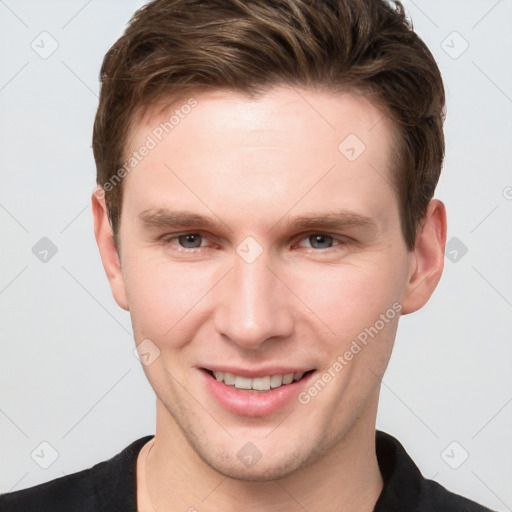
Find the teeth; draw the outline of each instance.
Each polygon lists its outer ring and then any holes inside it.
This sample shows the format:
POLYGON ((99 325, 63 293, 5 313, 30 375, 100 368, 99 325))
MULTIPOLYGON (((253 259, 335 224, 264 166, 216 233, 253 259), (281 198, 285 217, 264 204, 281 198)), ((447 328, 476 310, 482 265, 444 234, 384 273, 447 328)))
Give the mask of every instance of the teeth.
POLYGON ((292 373, 284 375, 283 380, 283 385, 288 384, 290 384, 293 380, 294 375, 295 374, 292 373))
POLYGON ((283 375, 277 375, 260 377, 251 379, 246 377, 239 376, 226 372, 213 372, 214 376, 217 381, 223 382, 227 385, 233 386, 238 389, 266 391, 289 384, 302 378, 304 374, 303 372, 291 373, 283 375))
POLYGON ((270 380, 270 384, 271 388, 273 388, 280 387, 283 383, 283 377, 280 375, 274 375, 276 376, 272 376, 270 380))
POLYGON ((224 375, 224 379, 220 378, 220 376, 222 372, 218 372, 218 374, 216 375, 214 374, 215 377, 219 380, 223 380, 226 385, 234 385, 236 380, 236 379, 235 375, 229 373, 225 373, 224 375))
POLYGON ((265 377, 252 379, 252 389, 263 391, 270 390, 271 378, 268 376, 265 377))
POLYGON ((237 389, 251 389, 252 387, 252 379, 239 376, 237 376, 234 384, 237 389))

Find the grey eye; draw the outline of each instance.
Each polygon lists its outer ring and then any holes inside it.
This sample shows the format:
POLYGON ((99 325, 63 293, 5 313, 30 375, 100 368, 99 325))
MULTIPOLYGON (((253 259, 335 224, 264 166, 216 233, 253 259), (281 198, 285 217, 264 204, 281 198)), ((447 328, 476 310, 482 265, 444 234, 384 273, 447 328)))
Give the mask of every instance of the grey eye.
POLYGON ((323 249, 332 247, 333 237, 329 235, 319 234, 309 235, 308 239, 311 244, 313 248, 323 249), (324 246, 322 245, 326 244, 329 246, 324 246))
POLYGON ((197 248, 201 246, 202 239, 202 235, 195 233, 190 233, 188 234, 182 235, 178 237, 178 241, 180 246, 184 248, 197 248))

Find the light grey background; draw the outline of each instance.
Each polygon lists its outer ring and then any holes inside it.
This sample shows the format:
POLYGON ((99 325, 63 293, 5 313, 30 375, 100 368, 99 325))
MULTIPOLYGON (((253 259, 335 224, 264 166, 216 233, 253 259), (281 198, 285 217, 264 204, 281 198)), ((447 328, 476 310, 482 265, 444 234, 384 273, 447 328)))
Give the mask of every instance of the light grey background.
MULTIPOLYGON (((114 455, 136 438, 155 432, 154 395, 133 352, 130 318, 113 301, 94 240, 89 198, 96 179, 91 147, 91 130, 97 102, 99 69, 104 53, 121 34, 132 13, 143 3, 135 0, 88 0, 56 1, 0 0, 0 186, 1 249, 0 302, 2 337, 0 368, 0 492, 25 488, 85 468, 114 455), (31 250, 42 237, 48 237, 58 249, 43 262, 31 250)), ((417 30, 436 57, 444 77, 448 95, 447 148, 446 162, 436 196, 447 204, 449 249, 443 279, 427 307, 401 320, 395 350, 383 383, 378 427, 398 437, 427 477, 499 511, 512 510, 512 328, 511 321, 512 299, 512 138, 512 0, 418 0, 404 2, 417 30)))

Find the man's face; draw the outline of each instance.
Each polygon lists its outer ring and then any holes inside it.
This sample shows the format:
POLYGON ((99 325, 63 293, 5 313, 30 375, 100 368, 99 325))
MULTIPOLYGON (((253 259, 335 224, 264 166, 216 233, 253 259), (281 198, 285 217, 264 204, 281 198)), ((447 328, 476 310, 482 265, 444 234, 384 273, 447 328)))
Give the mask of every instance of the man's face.
POLYGON ((191 448, 214 469, 235 478, 260 480, 283 477, 297 469, 334 455, 354 433, 374 426, 380 379, 388 362, 407 285, 414 265, 402 239, 397 198, 391 186, 391 125, 367 99, 350 94, 333 94, 279 87, 255 101, 227 91, 197 94, 197 103, 168 134, 157 129, 180 105, 150 111, 133 128, 128 154, 146 144, 149 136, 157 143, 125 179, 120 233, 123 290, 115 298, 130 311, 136 344, 144 342, 153 361, 143 368, 157 396, 159 428, 176 431, 176 424, 191 448), (186 212, 211 219, 206 227, 193 218, 173 225, 172 218, 186 212), (298 377, 305 374, 300 380, 278 386, 283 375, 298 377), (213 371, 240 377, 227 377, 227 383, 216 380, 213 371), (299 220, 332 216, 301 224, 299 220), (254 385, 262 390, 237 389, 254 385))

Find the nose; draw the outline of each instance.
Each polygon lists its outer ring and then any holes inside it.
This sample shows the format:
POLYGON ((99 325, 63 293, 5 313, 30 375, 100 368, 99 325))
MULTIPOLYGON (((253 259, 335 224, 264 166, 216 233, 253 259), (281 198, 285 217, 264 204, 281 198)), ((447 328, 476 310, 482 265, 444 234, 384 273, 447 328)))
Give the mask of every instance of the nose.
POLYGON ((274 270, 267 255, 265 251, 254 262, 248 262, 235 253, 233 267, 218 291, 217 304, 215 312, 215 325, 218 332, 233 343, 244 349, 261 349, 267 346, 267 342, 288 338, 293 332, 294 327, 293 314, 293 295, 284 283, 286 279, 279 275, 278 269, 274 270))

